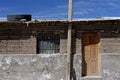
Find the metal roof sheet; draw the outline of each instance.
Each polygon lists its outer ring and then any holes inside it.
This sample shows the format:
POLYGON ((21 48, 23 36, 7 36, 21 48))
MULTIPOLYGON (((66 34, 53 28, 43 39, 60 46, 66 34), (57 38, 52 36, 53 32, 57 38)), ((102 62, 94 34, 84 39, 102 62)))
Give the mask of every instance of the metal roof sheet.
MULTIPOLYGON (((78 18, 80 19, 76 18, 78 19, 73 19, 73 21, 99 21, 112 20, 120 20, 120 17, 98 17, 96 18, 78 18)), ((31 19, 33 20, 28 22, 44 22, 57 21, 69 21, 66 19, 31 19)), ((7 22, 7 18, 0 18, 0 22, 7 22)))

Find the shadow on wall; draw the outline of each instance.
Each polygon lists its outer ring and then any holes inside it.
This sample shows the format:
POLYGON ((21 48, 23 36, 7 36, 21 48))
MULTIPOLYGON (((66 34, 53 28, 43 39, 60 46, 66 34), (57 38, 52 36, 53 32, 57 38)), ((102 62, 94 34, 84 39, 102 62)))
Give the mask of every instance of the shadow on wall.
POLYGON ((31 38, 31 36, 35 36, 35 34, 33 34, 31 30, 21 29, 3 29, 5 30, 0 30, 0 40, 18 40, 22 39, 23 40, 31 38))
POLYGON ((76 71, 74 67, 73 68, 74 63, 73 65, 74 59, 74 54, 72 54, 71 59, 71 80, 77 80, 76 73, 76 71))

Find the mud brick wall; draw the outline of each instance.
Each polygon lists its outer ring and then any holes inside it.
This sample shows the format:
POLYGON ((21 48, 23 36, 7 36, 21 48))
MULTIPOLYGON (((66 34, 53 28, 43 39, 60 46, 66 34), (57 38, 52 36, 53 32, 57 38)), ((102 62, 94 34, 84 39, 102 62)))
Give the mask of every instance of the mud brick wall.
MULTIPOLYGON (((37 35, 42 32, 47 33, 56 33, 60 35, 60 53, 65 54, 63 53, 67 53, 67 26, 63 25, 56 26, 52 25, 53 26, 47 25, 49 26, 43 25, 38 26, 34 25, 29 25, 29 27, 16 27, 18 26, 10 27, 4 27, 0 28, 0 53, 5 54, 23 54, 21 53, 28 54, 36 54, 37 50, 37 35)), ((81 40, 82 33, 87 32, 98 32, 98 33, 100 37, 100 53, 115 53, 120 52, 120 47, 119 49, 120 43, 120 32, 119 32, 115 34, 113 30, 118 29, 120 31, 120 29, 119 25, 103 24, 84 24, 80 25, 73 25, 74 34, 72 36, 72 53, 81 53, 81 47, 82 49, 81 40), (104 32, 100 32, 99 30, 104 30, 104 32)))
POLYGON ((40 35, 38 34, 42 32, 49 33, 56 33, 60 35, 60 53, 66 53, 67 51, 66 52, 67 48, 66 50, 67 46, 67 33, 66 28, 68 28, 63 26, 61 27, 51 26, 47 27, 43 26, 37 27, 39 26, 35 27, 37 26, 22 27, 18 27, 17 26, 13 27, 8 27, 0 28, 0 54, 36 54, 37 52, 37 35, 40 35))
POLYGON ((100 53, 120 53, 120 38, 103 38, 102 40, 101 38, 100 47, 100 53))
MULTIPOLYGON (((112 53, 113 55, 114 53, 120 53, 120 37, 119 36, 116 36, 115 37, 111 35, 109 35, 109 32, 107 36, 109 36, 109 37, 106 37, 104 38, 104 37, 101 37, 102 36, 104 35, 104 33, 99 33, 99 36, 100 36, 100 42, 99 42, 99 52, 103 54, 112 53), (110 36, 111 36, 111 37, 110 36)), ((74 53, 81 53, 82 52, 81 49, 82 49, 82 45, 81 45, 81 38, 78 38, 78 36, 81 37, 81 35, 80 35, 81 33, 77 34, 77 38, 76 38, 76 41, 74 42, 75 44, 74 44, 75 45, 73 49, 73 51, 74 53)), ((105 36, 106 36, 106 33, 105 36)))
POLYGON ((107 24, 97 24, 93 23, 95 24, 89 23, 91 24, 76 25, 77 26, 73 28, 76 30, 76 37, 75 35, 76 40, 74 41, 75 45, 74 49, 75 48, 73 51, 75 51, 77 53, 81 53, 81 47, 82 49, 81 40, 82 33, 87 32, 97 32, 99 34, 100 38, 99 47, 100 51, 98 52, 102 53, 106 53, 104 54, 110 53, 114 54, 115 53, 120 53, 120 26, 117 24, 105 23, 107 24), (116 30, 118 30, 117 34, 116 31, 116 30), (101 31, 104 30, 103 32, 101 31))
POLYGON ((36 38, 30 38, 32 39, 24 40, 1 40, 0 45, 0 53, 3 54, 32 54, 30 53, 35 54, 36 52, 36 38))
POLYGON ((21 28, 23 27, 19 28, 14 28, 10 27, 12 28, 6 28, 0 29, 0 53, 3 54, 24 54, 22 53, 27 54, 27 53, 32 54, 30 53, 35 54, 36 52, 36 38, 34 37, 33 36, 30 30, 31 29, 21 28))
POLYGON ((36 36, 40 34, 38 33, 53 33, 61 35, 60 36, 60 52, 59 50, 60 54, 68 53, 67 52, 67 26, 61 25, 57 26, 51 25, 53 26, 45 26, 47 25, 43 26, 43 25, 39 27, 34 25, 31 25, 30 28, 35 31, 33 32, 36 33, 36 36))
POLYGON ((67 53, 67 33, 65 34, 66 33, 61 33, 60 36, 61 40, 60 38, 60 53, 62 54, 67 53))

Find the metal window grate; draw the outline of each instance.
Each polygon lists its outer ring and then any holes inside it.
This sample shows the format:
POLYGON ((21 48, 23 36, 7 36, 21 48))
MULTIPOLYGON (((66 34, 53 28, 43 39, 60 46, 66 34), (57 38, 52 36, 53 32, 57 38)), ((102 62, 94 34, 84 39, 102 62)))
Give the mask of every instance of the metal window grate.
POLYGON ((58 34, 48 33, 50 34, 46 33, 42 33, 38 35, 38 41, 37 39, 38 43, 37 42, 38 47, 37 45, 38 49, 37 52, 40 53, 59 53, 60 45, 60 35, 58 34))

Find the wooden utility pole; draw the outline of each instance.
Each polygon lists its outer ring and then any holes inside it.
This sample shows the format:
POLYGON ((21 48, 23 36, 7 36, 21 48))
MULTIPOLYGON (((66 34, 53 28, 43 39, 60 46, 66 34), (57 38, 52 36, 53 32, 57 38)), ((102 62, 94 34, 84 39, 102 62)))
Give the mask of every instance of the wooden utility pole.
POLYGON ((67 47, 67 70, 66 77, 67 75, 66 79, 67 78, 66 80, 71 80, 71 47, 72 43, 71 45, 72 41, 72 15, 73 11, 72 10, 73 8, 72 7, 73 3, 72 0, 69 0, 68 13, 68 24, 69 22, 68 27, 68 34, 67 47))

